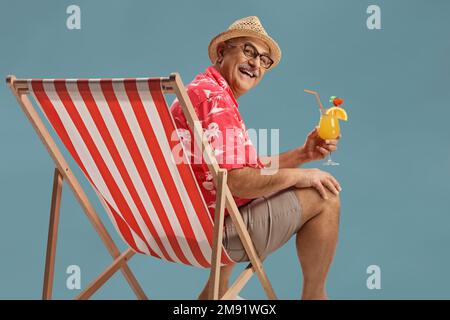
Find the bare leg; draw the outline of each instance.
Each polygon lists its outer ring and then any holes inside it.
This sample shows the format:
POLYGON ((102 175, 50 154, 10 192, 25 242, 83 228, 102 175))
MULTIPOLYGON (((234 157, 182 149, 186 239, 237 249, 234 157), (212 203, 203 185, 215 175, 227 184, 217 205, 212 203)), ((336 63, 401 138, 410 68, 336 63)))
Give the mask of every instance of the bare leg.
POLYGON ((328 200, 323 200, 315 189, 312 188, 296 189, 297 198, 298 197, 302 207, 301 228, 297 234, 296 243, 297 253, 302 268, 303 276, 303 284, 302 299, 327 299, 326 288, 326 280, 335 252, 338 239, 339 219, 340 204, 339 197, 328 193, 328 200))
MULTIPOLYGON (((301 204, 302 210, 301 222, 302 228, 298 231, 296 241, 297 253, 302 268, 303 276, 303 286, 302 299, 327 299, 326 288, 326 278, 333 259, 338 238, 339 216, 340 204, 339 197, 328 192, 328 200, 324 200, 314 188, 303 188, 301 189, 296 189, 296 194, 301 204)), ((229 278, 235 265, 221 267, 221 272, 219 288, 219 296, 221 296, 228 290, 229 278)), ((198 299, 203 300, 208 298, 209 287, 213 284, 209 278, 206 284, 198 299)))
MULTIPOLYGON (((223 296, 223 295, 228 289, 229 282, 229 278, 235 265, 236 264, 230 264, 232 265, 222 266, 221 269, 220 273, 219 290, 219 297, 223 296)), ((208 299, 208 295, 209 289, 213 284, 212 283, 211 278, 209 278, 204 288, 200 294, 198 298, 200 300, 204 300, 208 299)))

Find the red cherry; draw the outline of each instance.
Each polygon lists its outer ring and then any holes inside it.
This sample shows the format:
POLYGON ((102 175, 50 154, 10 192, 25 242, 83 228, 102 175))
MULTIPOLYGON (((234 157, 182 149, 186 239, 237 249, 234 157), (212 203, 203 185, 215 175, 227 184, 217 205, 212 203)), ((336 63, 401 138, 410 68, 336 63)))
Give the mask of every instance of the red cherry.
POLYGON ((336 97, 333 101, 334 106, 338 106, 342 104, 343 104, 344 100, 338 97, 336 97))

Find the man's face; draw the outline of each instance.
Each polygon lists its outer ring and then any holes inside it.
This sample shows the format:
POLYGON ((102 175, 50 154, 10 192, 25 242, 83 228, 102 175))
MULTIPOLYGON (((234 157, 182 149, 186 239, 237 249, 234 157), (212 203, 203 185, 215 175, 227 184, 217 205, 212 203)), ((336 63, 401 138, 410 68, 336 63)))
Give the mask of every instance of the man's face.
POLYGON ((243 48, 246 43, 254 47, 258 53, 266 55, 270 57, 269 48, 264 42, 256 38, 248 37, 240 37, 228 41, 229 46, 225 43, 223 43, 218 46, 219 61, 216 65, 222 75, 226 80, 234 94, 236 99, 257 85, 263 77, 266 70, 261 64, 261 57, 251 58, 247 57, 244 53, 243 48))

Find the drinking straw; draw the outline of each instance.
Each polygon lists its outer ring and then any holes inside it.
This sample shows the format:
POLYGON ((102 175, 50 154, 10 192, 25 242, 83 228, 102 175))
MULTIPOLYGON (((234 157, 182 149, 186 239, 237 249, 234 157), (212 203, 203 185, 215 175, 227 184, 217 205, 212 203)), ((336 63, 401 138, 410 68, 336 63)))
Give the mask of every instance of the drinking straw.
POLYGON ((316 99, 318 103, 322 114, 325 114, 326 112, 322 104, 318 93, 314 91, 305 89, 304 91, 307 93, 314 94, 316 97, 316 99))

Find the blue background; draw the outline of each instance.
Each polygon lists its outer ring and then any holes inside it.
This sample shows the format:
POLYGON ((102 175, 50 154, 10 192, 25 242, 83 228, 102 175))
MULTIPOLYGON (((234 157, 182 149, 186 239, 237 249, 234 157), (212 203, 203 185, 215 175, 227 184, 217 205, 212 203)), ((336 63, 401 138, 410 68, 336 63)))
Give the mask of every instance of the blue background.
MULTIPOLYGON (((211 38, 228 27, 234 20, 251 15, 259 16, 267 31, 278 41, 283 53, 282 63, 267 75, 258 87, 239 99, 240 109, 248 128, 280 128, 281 152, 303 144, 306 135, 319 120, 314 97, 301 92, 305 88, 320 91, 324 100, 331 95, 343 96, 350 120, 342 124, 342 138, 338 150, 332 157, 342 165, 331 169, 342 185, 342 213, 339 246, 329 277, 328 290, 332 299, 388 299, 449 298, 450 238, 450 157, 448 120, 450 116, 450 1, 441 0, 425 1, 365 1, 357 0, 335 1, 240 1, 111 1, 0 1, 0 75, 16 74, 18 78, 165 76, 178 71, 186 84, 209 65, 207 46, 211 38), (366 9, 371 3, 381 6, 382 30, 368 30, 366 9), (66 9, 71 3, 81 6, 81 30, 68 30, 66 9), (381 266, 381 290, 368 290, 366 268, 373 264, 381 266)), ((39 299, 41 294, 53 168, 52 161, 6 85, 0 85, 0 279, 0 299, 39 299)), ((66 267, 75 263, 82 268, 82 287, 86 285, 111 262, 111 258, 87 220, 69 188, 64 186, 56 266, 54 298, 69 299, 79 292, 66 289, 66 267)), ((195 299, 202 287, 209 271, 169 263, 145 256, 137 256, 129 263, 151 299, 195 299)), ((293 241, 269 257, 265 263, 267 272, 280 299, 296 299, 300 296, 301 276, 293 241)), ((119 272, 94 298, 105 299, 134 299, 134 295, 119 272)), ((76 173, 113 237, 121 248, 125 247, 80 171, 76 169, 76 173)), ((250 299, 266 298, 255 276, 241 294, 250 299)), ((67 156, 70 165, 75 169, 73 160, 67 156)), ((320 162, 309 165, 321 167, 320 162)))

